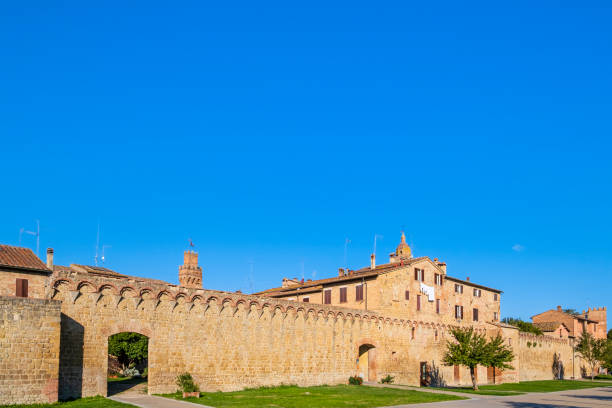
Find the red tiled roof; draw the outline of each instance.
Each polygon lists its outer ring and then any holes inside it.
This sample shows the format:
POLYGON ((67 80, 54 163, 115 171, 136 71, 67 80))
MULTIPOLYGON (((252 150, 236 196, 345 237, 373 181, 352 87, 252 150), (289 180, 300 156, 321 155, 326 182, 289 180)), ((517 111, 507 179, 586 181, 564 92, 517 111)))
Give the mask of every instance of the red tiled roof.
POLYGON ((265 290, 260 292, 254 293, 256 295, 267 296, 289 295, 294 293, 292 292, 298 290, 302 293, 304 293, 304 289, 307 289, 325 284, 345 281, 356 280, 372 276, 376 276, 382 273, 388 272, 397 268, 401 268, 420 261, 427 259, 427 257, 421 257, 415 258, 406 259, 400 262, 390 263, 378 265, 373 269, 366 267, 354 271, 350 271, 347 275, 305 282, 292 285, 285 287, 278 287, 265 290))
POLYGON ((6 245, 0 245, 0 267, 4 267, 50 273, 51 271, 46 266, 29 248, 17 247, 6 245))

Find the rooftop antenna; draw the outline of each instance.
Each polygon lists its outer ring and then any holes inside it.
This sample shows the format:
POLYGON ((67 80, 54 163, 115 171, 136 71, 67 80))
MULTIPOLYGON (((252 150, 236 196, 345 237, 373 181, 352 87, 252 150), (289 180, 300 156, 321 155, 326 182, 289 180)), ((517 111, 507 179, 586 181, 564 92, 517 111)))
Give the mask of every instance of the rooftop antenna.
POLYGON ((36 254, 39 258, 40 230, 40 225, 39 220, 36 220, 37 228, 36 232, 30 231, 23 228, 20 229, 19 238, 19 243, 21 246, 22 236, 24 233, 30 235, 32 235, 36 237, 36 254))
POLYGON ((97 231, 97 235, 95 251, 95 255, 94 260, 95 266, 98 266, 98 256, 100 240, 100 222, 98 222, 97 231))
POLYGON ((344 264, 346 269, 348 270, 347 256, 348 248, 348 244, 351 242, 349 238, 347 238, 349 237, 345 238, 344 253, 344 264))
POLYGON ((383 239, 383 236, 381 235, 375 234, 374 237, 374 243, 373 252, 374 256, 376 254, 377 242, 377 238, 383 239))
POLYGON ((106 259, 105 256, 105 250, 106 248, 110 248, 113 246, 109 245, 103 245, 102 248, 102 253, 101 260, 104 265, 106 259))

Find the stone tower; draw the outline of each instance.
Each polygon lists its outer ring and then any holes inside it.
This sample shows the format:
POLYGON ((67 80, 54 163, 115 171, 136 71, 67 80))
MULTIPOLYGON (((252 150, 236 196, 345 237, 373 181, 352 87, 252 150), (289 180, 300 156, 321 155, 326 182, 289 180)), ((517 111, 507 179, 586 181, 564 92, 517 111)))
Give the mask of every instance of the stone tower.
POLYGON ((198 254, 189 250, 184 252, 184 264, 179 267, 179 280, 180 286, 191 288, 202 288, 202 268, 198 266, 198 254))
POLYGON ((406 242, 406 238, 404 232, 402 232, 400 245, 397 246, 396 251, 390 254, 390 263, 400 262, 401 260, 408 259, 412 258, 411 250, 410 246, 406 242))

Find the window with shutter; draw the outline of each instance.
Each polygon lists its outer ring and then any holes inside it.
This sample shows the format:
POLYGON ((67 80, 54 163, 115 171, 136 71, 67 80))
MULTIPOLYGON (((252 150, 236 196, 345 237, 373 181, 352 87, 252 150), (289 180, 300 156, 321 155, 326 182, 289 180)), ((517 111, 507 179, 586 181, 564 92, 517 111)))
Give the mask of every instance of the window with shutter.
POLYGON ((417 311, 420 311, 421 309, 421 295, 417 295, 417 311))
POLYGON ((363 285, 361 284, 356 286, 356 301, 362 301, 363 299, 363 285))
POLYGON ((474 308, 473 311, 473 321, 478 321, 478 309, 474 308))
POLYGON ((460 315, 461 317, 459 318, 463 319, 464 315, 464 307, 462 306, 460 306, 460 315))
POLYGON ((331 304, 331 289, 329 290, 325 290, 324 293, 324 303, 327 304, 331 304))
POLYGON ((415 280, 419 281, 417 280, 419 280, 419 275, 418 271, 419 271, 416 267, 414 271, 415 273, 415 280))
POLYGON ((16 281, 16 296, 19 297, 28 297, 28 281, 27 279, 23 279, 17 278, 16 281))
POLYGON ((409 300, 409 290, 406 290, 405 293, 405 300, 409 300))
POLYGON ((347 289, 346 287, 342 287, 341 289, 340 287, 340 303, 346 303, 347 301, 347 289))

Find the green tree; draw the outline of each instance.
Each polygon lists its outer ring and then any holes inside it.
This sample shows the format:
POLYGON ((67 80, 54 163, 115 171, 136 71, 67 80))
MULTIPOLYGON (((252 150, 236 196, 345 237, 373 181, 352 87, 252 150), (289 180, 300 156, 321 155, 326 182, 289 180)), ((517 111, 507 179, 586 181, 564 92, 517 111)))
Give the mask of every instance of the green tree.
POLYGON ((608 331, 607 335, 607 339, 611 341, 612 341, 612 329, 608 331))
POLYGON ((513 367, 509 364, 514 358, 512 349, 504 343, 503 338, 499 335, 487 341, 486 336, 475 332, 473 328, 455 328, 450 331, 455 341, 447 341, 446 350, 445 354, 443 358, 443 363, 447 366, 459 365, 469 367, 473 388, 474 390, 478 390, 475 374, 476 367, 479 365, 484 366, 492 366, 501 369, 512 369, 513 367))
POLYGON ((148 338, 145 336, 137 333, 129 332, 125 332, 123 333, 119 333, 109 337, 108 344, 108 353, 116 357, 124 370, 127 368, 143 361, 148 357, 148 338))
POLYGON ((605 356, 607 349, 608 343, 606 339, 595 339, 589 332, 583 332, 578 340, 578 342, 575 347, 575 351, 587 362, 591 369, 591 379, 593 379, 595 375, 595 370, 598 364, 604 363, 605 356))
POLYGON ((522 332, 526 332, 538 335, 542 335, 543 334, 542 330, 533 325, 532 323, 523 321, 519 318, 506 317, 501 322, 512 325, 518 328, 522 332))
POLYGON ((580 313, 574 309, 568 308, 567 309, 563 309, 563 312, 571 315, 576 316, 580 315, 580 313))

